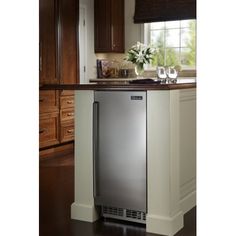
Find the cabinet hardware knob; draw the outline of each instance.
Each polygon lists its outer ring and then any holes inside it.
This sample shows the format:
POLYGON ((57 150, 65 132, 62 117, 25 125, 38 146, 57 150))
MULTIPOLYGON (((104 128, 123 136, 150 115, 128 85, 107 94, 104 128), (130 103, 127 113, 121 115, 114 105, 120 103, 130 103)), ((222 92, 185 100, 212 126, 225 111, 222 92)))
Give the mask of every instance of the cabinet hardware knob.
POLYGON ((72 101, 67 101, 67 104, 72 104, 74 102, 72 101))
POLYGON ((41 134, 47 129, 39 129, 39 134, 41 134))
POLYGON ((67 113, 67 116, 73 116, 75 114, 73 113, 67 113))
POLYGON ((68 132, 67 133, 71 134, 72 132, 73 134, 73 130, 71 129, 66 131, 68 132))

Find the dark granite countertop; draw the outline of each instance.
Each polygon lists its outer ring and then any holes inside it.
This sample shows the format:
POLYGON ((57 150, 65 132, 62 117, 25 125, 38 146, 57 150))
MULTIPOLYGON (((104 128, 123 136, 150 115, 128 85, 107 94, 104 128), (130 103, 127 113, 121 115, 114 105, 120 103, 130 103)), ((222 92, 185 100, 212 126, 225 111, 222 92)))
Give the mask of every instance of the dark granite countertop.
POLYGON ((51 89, 62 90, 130 90, 136 91, 145 90, 174 90, 181 89, 196 88, 196 84, 195 80, 182 79, 178 79, 177 83, 154 84, 131 84, 126 81, 122 82, 123 81, 115 82, 101 82, 97 83, 79 84, 66 84, 60 85, 58 84, 44 85, 39 88, 42 90, 47 90, 51 89))

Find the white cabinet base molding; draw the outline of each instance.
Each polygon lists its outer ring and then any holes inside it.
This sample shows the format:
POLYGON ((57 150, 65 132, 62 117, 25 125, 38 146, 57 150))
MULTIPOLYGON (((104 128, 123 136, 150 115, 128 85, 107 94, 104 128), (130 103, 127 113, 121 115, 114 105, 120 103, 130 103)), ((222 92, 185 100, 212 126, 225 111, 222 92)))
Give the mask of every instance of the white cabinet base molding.
POLYGON ((179 213, 172 217, 166 217, 154 215, 147 215, 147 222, 146 224, 147 232, 151 232, 153 233, 158 232, 158 234, 172 236, 177 232, 183 227, 183 215, 180 211, 179 213))
POLYGON ((196 206, 196 191, 193 191, 182 199, 180 201, 180 207, 182 210, 183 214, 187 213, 189 211, 195 206, 196 206))
POLYGON ((93 222, 97 220, 99 217, 96 210, 95 206, 87 205, 85 205, 73 203, 71 206, 71 218, 77 220, 89 222, 93 222))

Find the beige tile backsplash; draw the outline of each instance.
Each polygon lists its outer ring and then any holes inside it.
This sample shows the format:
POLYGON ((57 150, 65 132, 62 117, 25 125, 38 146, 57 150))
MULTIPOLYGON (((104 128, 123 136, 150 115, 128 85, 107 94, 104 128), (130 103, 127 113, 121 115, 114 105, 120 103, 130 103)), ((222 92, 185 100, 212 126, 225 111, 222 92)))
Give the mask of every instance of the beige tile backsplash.
MULTIPOLYGON (((134 71, 134 65, 130 62, 125 61, 124 59, 126 55, 127 54, 121 53, 98 53, 96 54, 95 54, 97 59, 106 59, 106 60, 118 62, 120 66, 120 68, 129 69, 129 78, 135 78, 136 76, 136 75, 134 71)), ((181 77, 196 77, 196 71, 194 70, 185 70, 181 71, 180 71, 178 76, 181 77)), ((143 76, 147 78, 150 77, 156 77, 156 71, 154 70, 145 70, 143 76)))

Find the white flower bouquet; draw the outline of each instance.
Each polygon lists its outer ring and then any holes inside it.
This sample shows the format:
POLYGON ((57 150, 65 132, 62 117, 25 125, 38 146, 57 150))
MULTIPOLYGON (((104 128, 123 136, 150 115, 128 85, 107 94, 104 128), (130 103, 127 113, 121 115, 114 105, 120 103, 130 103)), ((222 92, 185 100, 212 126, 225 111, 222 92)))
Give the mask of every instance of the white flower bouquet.
POLYGON ((129 50, 127 53, 126 60, 132 62, 134 65, 135 63, 135 71, 138 76, 142 74, 144 71, 144 64, 149 64, 153 60, 156 53, 156 49, 150 46, 148 46, 139 42, 136 43, 138 44, 133 45, 129 50))

